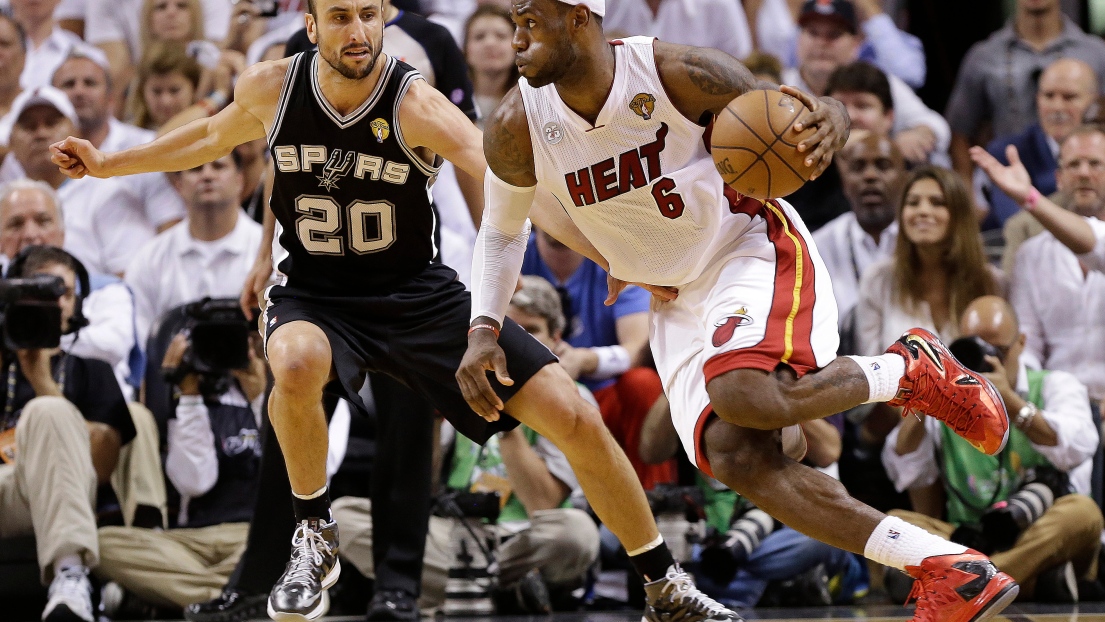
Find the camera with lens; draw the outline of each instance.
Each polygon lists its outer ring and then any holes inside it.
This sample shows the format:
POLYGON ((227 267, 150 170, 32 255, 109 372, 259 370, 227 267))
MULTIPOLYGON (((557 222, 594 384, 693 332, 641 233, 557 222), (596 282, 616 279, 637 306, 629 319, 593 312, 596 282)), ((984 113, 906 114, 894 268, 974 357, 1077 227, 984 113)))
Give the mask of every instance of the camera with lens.
POLYGON ((776 529, 776 522, 770 515, 749 503, 738 519, 732 522, 728 531, 723 533, 711 528, 708 532, 703 544, 701 555, 701 569, 703 574, 719 584, 726 585, 734 579, 739 568, 760 545, 765 537, 776 529))
POLYGON ((455 519, 449 541, 452 548, 450 565, 447 576, 443 609, 446 616, 482 616, 495 614, 493 593, 498 584, 498 565, 496 559, 496 549, 498 538, 495 525, 500 513, 500 492, 474 492, 453 490, 438 497, 434 514, 455 519))
POLYGON ((59 299, 67 290, 62 279, 56 276, 41 275, 23 278, 0 278, 0 323, 2 327, 4 348, 10 351, 32 349, 56 348, 59 344, 62 333, 59 299))
POLYGON ((697 522, 702 516, 705 499, 703 492, 696 486, 658 485, 651 490, 646 491, 646 496, 653 514, 657 516, 668 514, 678 514, 685 515, 687 522, 697 522))
POLYGON ((978 373, 988 373, 993 371, 993 366, 985 360, 986 355, 1000 359, 1001 355, 996 347, 977 336, 969 336, 957 339, 948 346, 950 352, 967 368, 978 373))
POLYGON ((496 524, 501 508, 501 498, 499 492, 474 492, 459 490, 451 490, 438 497, 435 514, 443 517, 480 519, 492 524, 496 524))
POLYGON ((959 527, 951 536, 951 540, 989 555, 1012 548, 1022 533, 1051 507, 1055 500, 1073 491, 1067 473, 1049 466, 1041 466, 1027 471, 1024 482, 1019 489, 1004 500, 995 503, 981 516, 979 526, 967 525, 959 527))
POLYGON ((186 375, 195 373, 200 377, 201 391, 206 395, 220 394, 228 388, 231 370, 240 370, 249 368, 250 334, 254 329, 241 310, 237 300, 228 298, 213 299, 208 297, 184 307, 185 322, 181 332, 187 336, 189 345, 177 368, 162 368, 162 374, 166 381, 175 385, 180 383, 186 375))

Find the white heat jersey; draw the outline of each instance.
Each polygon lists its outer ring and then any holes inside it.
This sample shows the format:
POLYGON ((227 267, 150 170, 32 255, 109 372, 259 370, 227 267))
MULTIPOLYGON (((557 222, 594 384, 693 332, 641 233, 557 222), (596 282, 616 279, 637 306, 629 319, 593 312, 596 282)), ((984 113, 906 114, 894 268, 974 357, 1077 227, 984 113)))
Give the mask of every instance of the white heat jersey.
POLYGON ((621 280, 663 285, 682 285, 697 278, 726 242, 736 238, 749 223, 749 216, 731 214, 724 184, 703 141, 704 128, 682 116, 667 96, 655 66, 652 37, 630 37, 614 43, 616 65, 612 90, 593 126, 569 108, 552 85, 533 89, 524 78, 518 81, 529 123, 537 181, 557 197, 581 231, 610 263, 610 273, 621 280))

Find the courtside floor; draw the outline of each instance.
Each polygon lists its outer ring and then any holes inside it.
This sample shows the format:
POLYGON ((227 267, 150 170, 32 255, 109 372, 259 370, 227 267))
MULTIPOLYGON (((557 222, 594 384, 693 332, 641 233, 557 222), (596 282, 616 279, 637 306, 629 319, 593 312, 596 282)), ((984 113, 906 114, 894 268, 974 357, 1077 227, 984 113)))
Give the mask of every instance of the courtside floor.
MULTIPOLYGON (((746 620, 769 620, 776 622, 848 622, 859 620, 866 622, 900 622, 912 616, 912 608, 887 605, 862 607, 840 607, 799 609, 769 608, 741 611, 746 620)), ((1105 622, 1105 603, 1088 603, 1076 606, 1013 605, 994 618, 992 622, 1105 622)), ((628 611, 624 612, 564 613, 547 616, 519 617, 473 617, 448 619, 469 622, 636 622, 640 620, 640 613, 628 611)), ((363 617, 350 616, 324 619, 343 622, 363 622, 363 617)))

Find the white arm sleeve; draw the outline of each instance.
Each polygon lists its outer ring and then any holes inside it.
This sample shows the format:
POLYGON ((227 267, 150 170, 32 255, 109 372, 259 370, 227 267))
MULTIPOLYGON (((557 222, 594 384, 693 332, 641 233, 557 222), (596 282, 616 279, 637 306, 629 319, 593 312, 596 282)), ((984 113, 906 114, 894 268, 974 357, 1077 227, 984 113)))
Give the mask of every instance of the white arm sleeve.
POLYGON ((530 230, 530 223, 527 217, 536 192, 536 186, 524 188, 513 186, 501 180, 488 168, 485 175, 485 210, 481 227, 477 236, 472 265, 472 319, 482 316, 490 317, 501 324, 514 291, 524 257, 530 230))

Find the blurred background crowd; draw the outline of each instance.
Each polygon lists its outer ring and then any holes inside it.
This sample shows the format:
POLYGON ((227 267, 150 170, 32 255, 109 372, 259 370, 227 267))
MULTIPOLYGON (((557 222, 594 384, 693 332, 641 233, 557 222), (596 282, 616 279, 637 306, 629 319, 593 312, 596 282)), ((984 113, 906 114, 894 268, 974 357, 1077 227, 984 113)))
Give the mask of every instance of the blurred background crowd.
MULTIPOLYGON (((282 458, 264 413, 268 376, 259 340, 235 302, 258 252, 273 168, 263 139, 192 171, 105 179, 68 180, 50 161, 49 144, 74 134, 109 152, 127 148, 219 111, 233 100, 235 79, 252 64, 312 49, 302 23, 306 0, 4 0, 0 17, 0 252, 8 278, 61 277, 61 317, 39 315, 16 280, 0 288, 6 341, 0 364, 6 380, 0 431, 0 592, 18 599, 17 614, 36 619, 63 601, 84 620, 179 617, 212 622, 262 615, 267 591, 281 571, 293 525, 282 458), (34 327, 61 321, 61 349, 45 347, 34 327)), ((759 78, 841 100, 852 118, 852 137, 826 173, 787 198, 802 215, 829 270, 840 313, 841 354, 877 355, 906 328, 921 326, 938 334, 966 364, 993 379, 1015 427, 1009 447, 996 457, 980 455, 936 421, 873 404, 803 425, 809 447, 805 463, 836 476, 857 499, 987 554, 1023 585, 1021 599, 1065 603, 1105 599, 1098 572, 1103 526, 1101 410, 1105 392, 1105 214, 1105 5, 1085 0, 608 0, 603 25, 609 37, 648 35, 670 42, 718 48, 743 61, 759 78), (1062 220, 1035 217, 1056 205, 1091 224, 1094 241, 1074 236, 1062 220)), ((329 402, 331 490, 346 563, 330 610, 380 619, 412 619, 421 612, 516 613, 641 607, 643 592, 615 538, 590 514, 566 459, 552 444, 525 427, 477 446, 434 419, 432 407, 384 374, 372 374, 362 392, 371 413, 353 412, 344 401, 329 402), (406 495, 431 481, 433 498, 406 495)), ((648 294, 632 287, 610 308, 602 268, 536 230, 509 315, 556 353, 630 457, 672 551, 711 596, 733 607, 905 601, 912 581, 789 529, 697 471, 683 458, 648 346, 648 294)), ((384 0, 384 52, 409 63, 480 126, 516 81, 509 0, 384 0)), ((481 208, 479 184, 445 164, 433 187, 442 258, 467 283, 481 208)))

